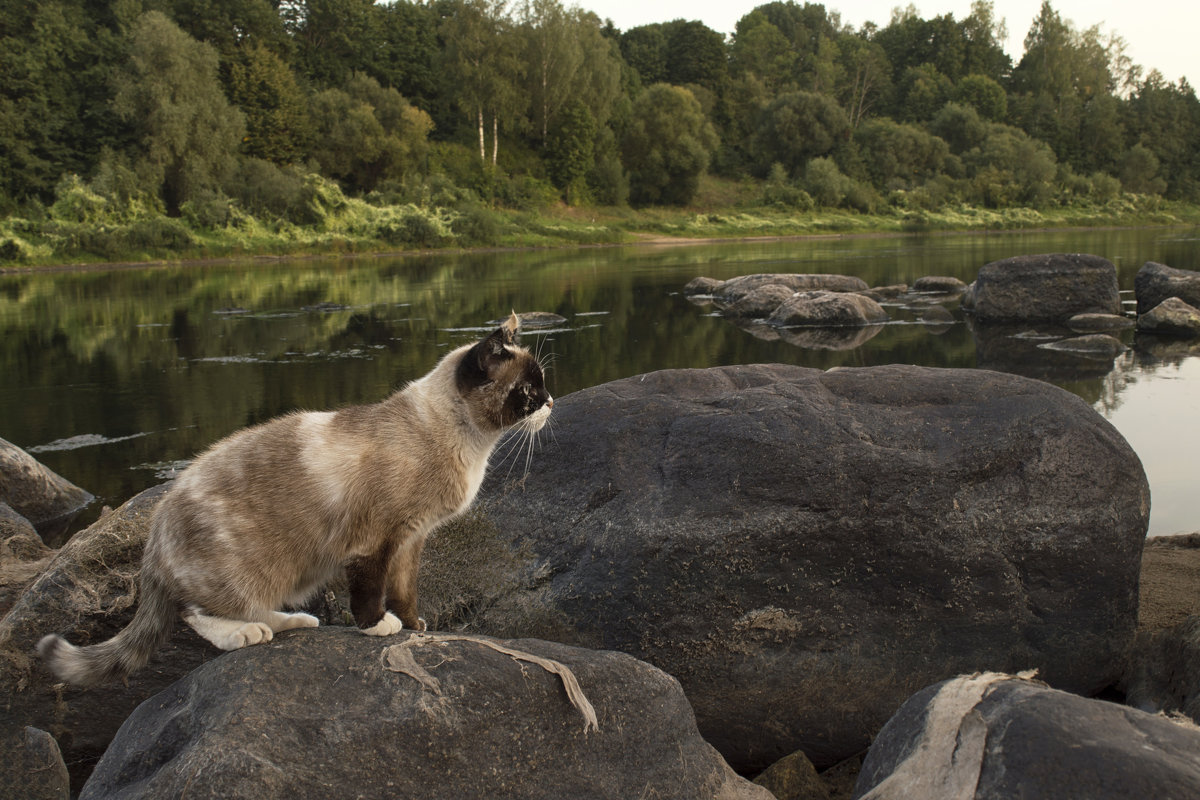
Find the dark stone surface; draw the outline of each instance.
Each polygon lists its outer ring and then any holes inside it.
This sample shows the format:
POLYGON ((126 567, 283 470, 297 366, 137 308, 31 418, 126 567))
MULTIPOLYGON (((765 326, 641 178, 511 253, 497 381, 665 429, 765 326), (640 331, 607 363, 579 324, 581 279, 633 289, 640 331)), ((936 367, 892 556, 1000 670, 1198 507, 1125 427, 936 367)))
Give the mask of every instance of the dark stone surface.
POLYGON ((0 752, 4 753, 0 761, 0 800, 66 800, 70 796, 68 773, 57 744, 52 736, 45 731, 30 727, 10 726, 6 723, 0 729, 0 752))
POLYGON ((1080 333, 1088 333, 1108 331, 1134 327, 1135 320, 1123 315, 1109 314, 1085 314, 1076 315, 1068 319, 1066 323, 1069 328, 1080 333))
POLYGON ((862 294, 846 292, 814 291, 803 291, 793 295, 776 308, 767 318, 768 324, 784 327, 791 326, 833 327, 862 326, 886 322, 889 318, 887 313, 877 302, 862 294))
MULTIPOLYGON (((490 563, 502 551, 515 563, 509 580, 459 581, 459 600, 449 604, 425 594, 425 608, 447 607, 442 623, 499 636, 530 636, 631 653, 678 677, 695 708, 701 732, 740 770, 750 774, 799 749, 821 768, 858 753, 906 698, 924 685, 965 671, 1039 669, 1053 685, 1087 693, 1116 681, 1136 620, 1138 567, 1148 520, 1149 492, 1141 464, 1125 440, 1083 400, 1050 385, 998 373, 896 366, 823 372, 778 364, 650 373, 577 392, 556 401, 555 436, 534 454, 528 474, 517 480, 497 469, 484 488, 474 546, 490 563)), ((428 576, 443 570, 437 535, 426 548, 428 576)), ((451 561, 455 576, 470 573, 451 561)))
POLYGON ((944 797, 1004 800, 1021 797, 1063 800, 1127 800, 1131 798, 1191 798, 1200 796, 1200 730, 1117 704, 1079 697, 1031 682, 998 675, 968 676, 927 688, 913 696, 883 728, 866 757, 854 795, 879 800, 944 797))
POLYGON ((1110 335, 1098 333, 1066 338, 1039 345, 1040 348, 1078 355, 1082 357, 1099 359, 1111 364, 1114 358, 1127 350, 1126 346, 1118 339, 1110 335))
POLYGON ((270 643, 238 650, 211 662, 140 706, 124 725, 84 789, 81 798, 187 797, 192 798, 429 798, 476 800, 480 798, 654 798, 771 800, 769 792, 737 776, 697 732, 693 715, 676 680, 658 670, 621 653, 590 651, 530 639, 494 643, 563 664, 571 670, 596 714, 599 730, 585 731, 584 718, 568 699, 559 676, 473 641, 430 641, 412 648, 408 632, 380 640, 341 627, 288 631, 270 643), (408 655, 408 666, 391 661, 390 648, 408 655))
POLYGON ((980 268, 977 278, 969 287, 963 298, 963 307, 972 311, 979 320, 995 322, 1037 321, 1064 321, 1080 313, 1120 314, 1122 309, 1115 267, 1110 261, 1097 256, 1084 254, 1047 254, 1013 257, 989 263, 980 268))
POLYGON ((1200 308, 1200 272, 1173 268, 1156 262, 1146 262, 1139 270, 1135 278, 1135 293, 1137 301, 1137 314, 1142 314, 1157 306, 1167 298, 1175 297, 1194 307, 1200 308))
POLYGON ((1157 335, 1174 336, 1188 338, 1200 337, 1200 310, 1177 297, 1170 297, 1139 316, 1137 322, 1137 329, 1141 332, 1157 335))
POLYGON ((1140 631, 1130 657, 1130 668, 1121 686, 1130 705, 1149 712, 1168 711, 1182 712, 1200 725, 1200 616, 1191 616, 1173 627, 1150 631, 1140 631))
POLYGON ((48 731, 57 739, 77 790, 127 715, 143 700, 161 690, 219 652, 180 623, 170 639, 145 669, 132 675, 127 684, 115 683, 84 691, 61 688, 37 657, 35 645, 47 633, 64 634, 73 644, 90 644, 112 637, 131 620, 136 606, 138 573, 151 514, 166 487, 160 486, 143 492, 68 541, 41 573, 18 597, 0 624, 0 705, 6 727, 28 725, 48 731))
POLYGON ((727 317, 746 319, 761 319, 769 317, 777 308, 792 297, 795 293, 791 288, 778 284, 766 284, 744 295, 736 301, 722 309, 723 315, 727 317))
POLYGON ((967 284, 956 277, 948 276, 923 276, 914 281, 911 291, 926 293, 960 293, 966 290, 967 284))
POLYGON ((46 467, 20 448, 0 438, 0 503, 5 503, 20 515, 31 522, 43 537, 47 537, 68 523, 84 507, 94 499, 92 495, 46 467))
POLYGON ((38 575, 48 562, 54 551, 45 545, 30 522, 14 511, 6 503, 0 503, 0 618, 5 614, 28 584, 38 575))
POLYGON ((839 292, 855 292, 867 290, 869 286, 859 277, 833 274, 813 274, 767 273, 735 277, 724 282, 711 292, 718 303, 731 304, 752 291, 764 285, 775 284, 785 286, 796 292, 817 290, 839 292))

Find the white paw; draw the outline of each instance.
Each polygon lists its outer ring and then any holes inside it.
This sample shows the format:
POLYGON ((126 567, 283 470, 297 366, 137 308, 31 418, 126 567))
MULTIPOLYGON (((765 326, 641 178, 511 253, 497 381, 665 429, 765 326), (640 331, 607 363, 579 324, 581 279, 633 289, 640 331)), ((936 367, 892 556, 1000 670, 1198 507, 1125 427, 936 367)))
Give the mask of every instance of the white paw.
POLYGON ((273 628, 276 632, 298 628, 319 627, 319 622, 318 618, 310 614, 298 612, 297 613, 285 614, 279 625, 273 626, 273 628))
POLYGON ((390 611, 385 613, 381 619, 372 627, 360 629, 362 633, 371 636, 387 636, 397 633, 402 630, 403 626, 401 620, 394 615, 390 611))
POLYGON ((215 643, 220 649, 229 650, 235 650, 246 646, 258 644, 269 641, 273 638, 273 631, 269 625, 259 622, 249 622, 243 624, 228 634, 224 641, 215 643))

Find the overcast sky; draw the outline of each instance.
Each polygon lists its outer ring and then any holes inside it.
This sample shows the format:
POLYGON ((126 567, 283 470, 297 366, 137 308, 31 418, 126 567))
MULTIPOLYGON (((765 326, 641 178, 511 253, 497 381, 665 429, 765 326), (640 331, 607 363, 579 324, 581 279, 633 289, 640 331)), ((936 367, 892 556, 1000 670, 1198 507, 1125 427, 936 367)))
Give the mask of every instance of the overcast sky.
MULTIPOLYGON (((1194 88, 1200 88, 1200 3, 1193 0, 1052 0, 1052 7, 1079 31, 1099 24, 1104 33, 1117 32, 1128 44, 1128 55, 1147 72, 1155 67, 1172 83, 1185 76, 1194 88)), ((644 24, 680 19, 699 20, 720 33, 732 33, 738 19, 767 0, 578 0, 564 5, 576 4, 614 22, 621 31, 644 24)), ((1023 40, 1040 8, 1042 0, 994 0, 995 15, 1005 20, 1009 36, 1006 49, 1016 64, 1023 52, 1023 40)), ((882 27, 888 25, 892 9, 909 3, 890 0, 825 1, 826 9, 840 13, 843 22, 857 28, 869 20, 882 27)), ((959 21, 970 14, 971 0, 914 0, 920 16, 927 19, 949 12, 959 21)))

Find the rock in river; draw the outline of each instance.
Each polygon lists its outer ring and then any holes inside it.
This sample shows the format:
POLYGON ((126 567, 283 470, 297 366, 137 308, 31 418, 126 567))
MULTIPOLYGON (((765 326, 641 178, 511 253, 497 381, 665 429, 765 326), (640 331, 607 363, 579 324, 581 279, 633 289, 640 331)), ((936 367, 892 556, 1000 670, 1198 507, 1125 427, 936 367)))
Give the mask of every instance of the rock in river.
POLYGON ((19 447, 0 438, 0 500, 34 525, 44 537, 68 522, 85 506, 93 500, 93 496, 47 468, 19 447))
POLYGON ((1099 256, 1080 254, 1048 254, 1013 257, 989 263, 980 268, 977 278, 969 287, 963 298, 963 307, 972 311, 979 320, 991 322, 1012 322, 1037 320, 1062 322, 1079 313, 1120 314, 1122 309, 1115 266, 1099 256))
POLYGON ((338 627, 286 632, 271 643, 236 651, 216 659, 141 705, 125 723, 82 792, 81 798, 183 797, 300 800, 345 797, 469 800, 492 797, 556 800, 649 797, 685 800, 771 800, 770 792, 737 776, 697 731, 693 714, 675 679, 625 654, 585 650, 532 640, 498 641, 479 637, 405 633, 382 639, 338 627), (580 693, 572 699, 565 687, 574 680, 580 693))
POLYGON ((856 292, 868 290, 868 285, 860 278, 852 276, 831 274, 807 274, 776 273, 772 274, 754 274, 732 278, 711 290, 716 301, 723 304, 731 304, 757 288, 770 284, 784 285, 795 292, 808 291, 856 292))
POLYGON ((767 318, 768 324, 784 327, 795 326, 839 327, 870 325, 888 321, 888 314, 877 302, 863 294, 822 291, 806 291, 796 293, 782 303, 767 318))
POLYGON ((1200 337, 1200 310, 1177 297, 1169 297, 1138 317, 1137 327, 1140 332, 1161 335, 1191 338, 1200 337))
POLYGON ((966 671, 1038 669, 1053 686, 1093 692, 1116 681, 1136 619, 1138 566, 1148 520, 1149 492, 1141 463, 1117 431, 1079 397, 1042 382, 992 372, 895 366, 819 371, 780 364, 655 372, 596 386, 557 400, 554 432, 518 481, 497 467, 485 487, 474 531, 451 540, 430 539, 422 580, 454 584, 450 597, 425 593, 425 614, 441 609, 441 623, 502 637, 529 636, 630 653, 678 677, 695 710, 701 732, 741 771, 754 772, 799 749, 821 768, 860 752, 904 700, 924 686, 966 671), (462 562, 474 552, 482 563, 473 569, 462 562), (511 563, 496 575, 497 553, 511 563))
POLYGON ((1128 800, 1132 798, 1200 798, 1200 729, 1109 702, 1083 698, 1007 675, 975 674, 933 686, 914 695, 884 727, 864 761, 853 797, 863 800, 909 800, 913 798, 954 798, 958 800, 1010 800, 1014 798, 1056 798, 1062 800, 1128 800))
POLYGON ((1137 314, 1143 314, 1169 298, 1175 297, 1194 307, 1200 308, 1200 272, 1173 268, 1157 262, 1146 262, 1139 270, 1135 278, 1135 291, 1137 302, 1137 314))

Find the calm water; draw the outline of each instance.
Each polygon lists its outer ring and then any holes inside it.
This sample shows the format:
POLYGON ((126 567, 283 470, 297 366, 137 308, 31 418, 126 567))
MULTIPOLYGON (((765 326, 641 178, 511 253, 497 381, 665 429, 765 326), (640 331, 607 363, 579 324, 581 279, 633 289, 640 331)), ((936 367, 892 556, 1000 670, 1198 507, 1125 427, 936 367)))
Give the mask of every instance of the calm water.
POLYGON ((972 330, 953 301, 954 325, 935 327, 919 324, 915 310, 890 306, 893 323, 864 331, 865 341, 791 343, 740 329, 681 296, 681 286, 697 275, 725 278, 756 272, 853 273, 873 286, 912 282, 923 275, 952 275, 971 282, 983 263, 1016 254, 1087 251, 1113 260, 1130 303, 1134 273, 1147 260, 1200 270, 1200 231, 1193 229, 1140 230, 804 240, 695 246, 606 248, 345 260, 317 260, 0 275, 0 436, 33 452, 42 462, 99 497, 88 517, 160 481, 206 445, 239 428, 296 408, 321 409, 377 400, 402 383, 423 374, 447 349, 475 339, 484 325, 511 310, 556 312, 568 322, 525 339, 556 355, 548 381, 556 397, 609 380, 663 368, 778 362, 821 368, 898 363, 1007 370, 1051 381, 1081 396, 1122 430, 1144 462, 1153 492, 1152 535, 1200 529, 1200 499, 1195 491, 1195 454, 1200 451, 1200 347, 1119 334, 1133 349, 1113 362, 1095 362, 1036 347, 1065 332, 1030 326, 987 338, 972 330))

